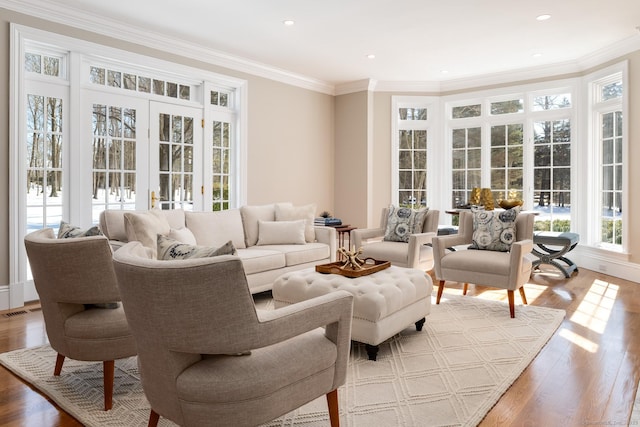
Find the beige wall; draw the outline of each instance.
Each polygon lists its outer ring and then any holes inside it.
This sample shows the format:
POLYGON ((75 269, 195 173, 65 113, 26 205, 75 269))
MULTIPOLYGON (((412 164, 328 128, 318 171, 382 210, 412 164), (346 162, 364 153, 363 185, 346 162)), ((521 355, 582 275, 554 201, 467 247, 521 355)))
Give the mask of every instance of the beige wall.
MULTIPOLYGON (((280 201, 290 201, 296 204, 317 203, 318 209, 334 210, 334 153, 333 149, 334 131, 334 97, 316 92, 173 55, 167 55, 162 52, 34 18, 0 8, 0 206, 0 231, 3 236, 9 236, 9 125, 9 52, 10 22, 33 27, 113 47, 247 80, 248 84, 248 175, 247 204, 258 204, 280 201)), ((0 244, 0 285, 9 284, 9 242, 5 237, 0 244)))

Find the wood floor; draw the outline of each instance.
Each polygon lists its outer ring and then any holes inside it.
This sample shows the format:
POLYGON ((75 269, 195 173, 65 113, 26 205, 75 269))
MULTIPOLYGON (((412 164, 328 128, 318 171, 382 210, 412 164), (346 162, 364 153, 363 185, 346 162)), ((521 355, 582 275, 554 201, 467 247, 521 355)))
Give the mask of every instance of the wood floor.
MULTIPOLYGON (((640 374, 640 284, 619 279, 582 269, 569 280, 552 270, 545 269, 540 273, 534 274, 525 289, 529 304, 564 309, 567 313, 564 322, 536 358, 487 415, 480 426, 627 426, 632 407, 640 374)), ((79 422, 4 368, 0 366, 0 426, 81 426, 79 422)), ((43 320, 36 304, 12 311, 25 313, 0 312, 0 352, 40 345, 46 342, 43 320)), ((470 285, 467 296, 507 301, 506 291, 470 285)), ((460 285, 448 283, 445 292, 461 293, 460 285)), ((520 301, 516 295, 516 318, 520 301)))

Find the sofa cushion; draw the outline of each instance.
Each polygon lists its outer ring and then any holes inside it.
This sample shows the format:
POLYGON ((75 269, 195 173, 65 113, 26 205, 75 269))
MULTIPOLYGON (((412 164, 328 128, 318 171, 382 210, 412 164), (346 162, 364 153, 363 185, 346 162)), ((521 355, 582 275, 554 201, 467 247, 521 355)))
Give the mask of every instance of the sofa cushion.
POLYGON ((268 245, 289 244, 305 244, 305 220, 287 221, 261 221, 259 223, 259 237, 257 243, 258 246, 268 245))
POLYGON ((157 235, 157 257, 161 260, 166 260, 185 259, 211 257, 223 255, 233 255, 237 253, 231 241, 229 241, 220 247, 209 247, 193 245, 182 243, 174 239, 161 235, 157 235))
POLYGON ((60 224, 57 238, 72 238, 103 235, 98 226, 94 226, 86 230, 81 228, 77 226, 72 225, 64 221, 61 221, 60 224))
POLYGON ((260 246, 260 248, 282 253, 285 258, 285 263, 287 267, 302 264, 330 259, 330 251, 329 246, 323 243, 308 243, 303 245, 278 245, 260 246))
POLYGON ((196 239, 192 232, 187 227, 183 227, 178 229, 171 228, 168 237, 182 243, 193 245, 196 245, 197 243, 196 239))
POLYGON ((312 204, 301 206, 295 206, 285 203, 277 203, 275 206, 275 217, 276 221, 289 221, 302 219, 306 221, 305 228, 305 238, 307 242, 314 242, 315 238, 314 221, 316 213, 316 205, 312 204))
POLYGON ((125 225, 124 215, 129 212, 138 213, 152 212, 152 213, 162 217, 168 222, 170 228, 174 228, 178 229, 185 226, 185 217, 184 210, 180 209, 166 210, 154 209, 147 211, 142 211, 112 210, 105 210, 100 213, 100 227, 102 232, 112 241, 128 242, 125 225))
POLYGON ((472 210, 473 214, 473 232, 472 243, 468 249, 476 249, 506 252, 510 250, 512 244, 516 238, 516 218, 521 208, 518 206, 514 208, 502 211, 472 210))
POLYGON ((241 215, 239 209, 232 209, 230 210, 211 212, 185 212, 186 222, 186 227, 190 229, 196 238, 197 244, 202 246, 219 247, 231 240, 237 249, 246 248, 241 215))
POLYGON ((128 241, 140 241, 144 247, 150 248, 153 258, 157 257, 157 234, 169 235, 170 231, 170 227, 168 222, 164 216, 157 210, 150 210, 145 212, 124 212, 124 219, 125 229, 128 241))
POLYGON ((428 207, 417 211, 409 208, 390 206, 388 212, 385 234, 383 240, 395 242, 408 242, 411 234, 422 233, 425 220, 428 213, 428 207))
POLYGON ((248 247, 256 245, 259 237, 259 221, 275 221, 275 204, 268 204, 270 205, 248 206, 241 206, 240 211, 244 230, 246 247, 248 247))
POLYGON ((286 266, 286 260, 285 256, 282 252, 271 250, 271 247, 265 247, 253 246, 249 248, 238 249, 237 254, 241 258, 246 275, 258 273, 265 271, 273 270, 283 268, 286 266))
MULTIPOLYGON (((390 261, 392 264, 397 265, 405 266, 409 263, 408 256, 407 244, 403 242, 380 241, 366 244, 363 248, 363 254, 360 258, 369 257, 381 261, 390 261)), ((433 258, 433 251, 431 247, 426 245, 421 245, 419 249, 419 261, 420 263, 432 260, 433 258)))

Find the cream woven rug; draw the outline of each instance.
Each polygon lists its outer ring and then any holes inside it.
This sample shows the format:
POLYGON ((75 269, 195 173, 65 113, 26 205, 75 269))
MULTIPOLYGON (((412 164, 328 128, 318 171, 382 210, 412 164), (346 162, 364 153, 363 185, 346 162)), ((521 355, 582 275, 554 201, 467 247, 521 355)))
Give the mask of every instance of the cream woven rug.
MULTIPOLYGON (((346 384, 339 389, 341 422, 343 426, 476 426, 544 346, 564 319, 565 311, 533 306, 516 306, 516 319, 509 319, 508 305, 471 296, 463 297, 445 295, 440 305, 434 305, 422 332, 409 328, 380 346, 377 362, 368 361, 364 345, 353 344, 346 384)), ((0 363, 34 386, 87 426, 147 426, 149 408, 140 384, 135 358, 116 361, 113 410, 103 412, 102 364, 66 360, 61 377, 52 377, 56 354, 48 345, 0 354, 0 363)), ((326 400, 322 397, 272 422, 267 426, 328 426, 326 400)), ((273 305, 270 299, 256 302, 258 306, 269 309, 273 305)), ((160 426, 172 426, 171 422, 161 418, 160 426)))

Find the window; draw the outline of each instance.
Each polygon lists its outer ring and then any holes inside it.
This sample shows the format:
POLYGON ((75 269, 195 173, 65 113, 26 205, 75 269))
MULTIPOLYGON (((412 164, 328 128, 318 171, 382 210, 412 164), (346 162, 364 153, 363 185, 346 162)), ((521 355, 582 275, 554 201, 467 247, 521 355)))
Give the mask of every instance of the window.
POLYGON ((393 97, 395 115, 393 139, 394 148, 392 169, 394 174, 392 189, 393 193, 392 198, 394 204, 405 207, 416 208, 428 206, 429 195, 427 191, 428 185, 428 154, 432 136, 432 125, 435 107, 428 98, 423 98, 423 103, 413 98, 411 103, 403 103, 401 97, 393 97))
POLYGON ((624 162, 626 149, 625 134, 625 118, 623 110, 625 90, 622 72, 617 72, 594 81, 590 85, 592 102, 590 107, 592 116, 593 129, 591 130, 593 151, 596 155, 592 162, 596 181, 594 186, 598 195, 594 201, 598 215, 597 221, 592 221, 591 225, 596 231, 596 242, 602 247, 618 251, 623 251, 624 245, 624 221, 623 210, 626 195, 625 174, 625 166, 624 162))

